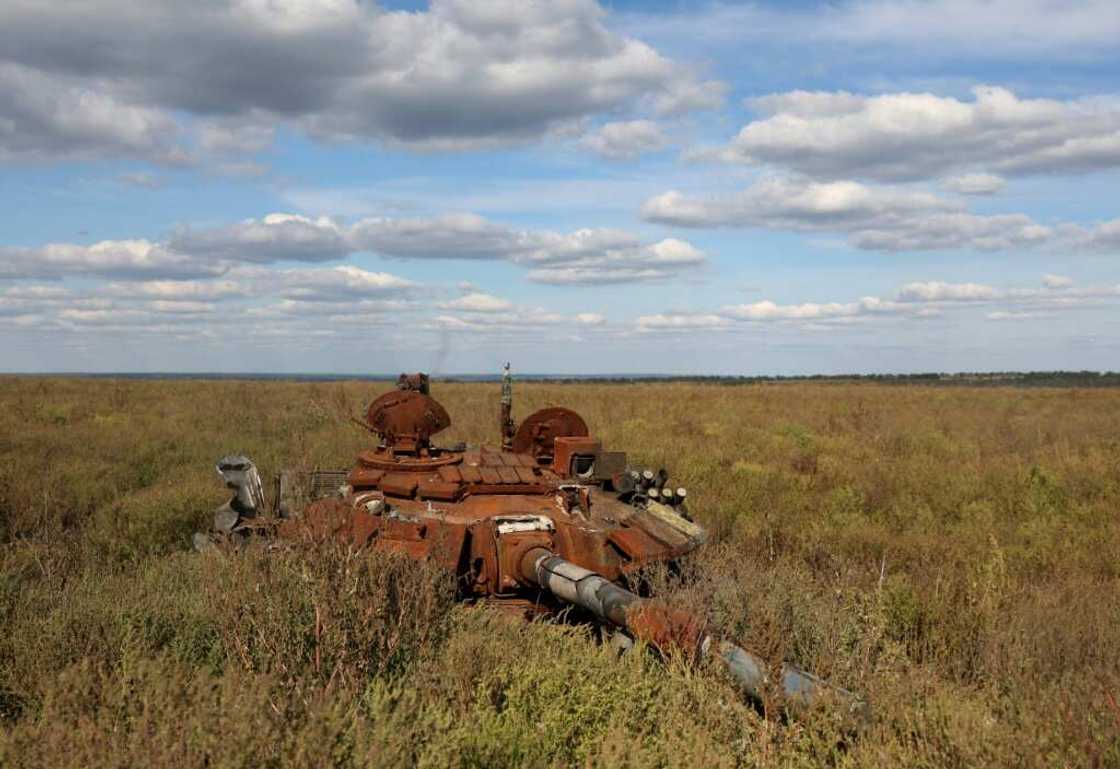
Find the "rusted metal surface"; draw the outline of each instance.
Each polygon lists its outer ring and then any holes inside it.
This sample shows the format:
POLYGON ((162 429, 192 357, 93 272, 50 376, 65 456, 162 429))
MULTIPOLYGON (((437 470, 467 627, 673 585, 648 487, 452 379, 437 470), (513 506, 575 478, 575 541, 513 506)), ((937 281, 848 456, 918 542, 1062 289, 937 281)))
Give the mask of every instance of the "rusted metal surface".
POLYGON ((571 436, 581 437, 589 434, 587 425, 577 413, 564 407, 550 407, 537 411, 526 418, 518 428, 512 439, 511 451, 520 454, 527 454, 535 458, 542 457, 550 460, 553 455, 553 444, 556 438, 571 436))
POLYGON ((382 438, 384 446, 390 450, 401 453, 423 452, 430 444, 430 438, 450 425, 451 420, 445 409, 431 397, 416 389, 399 389, 381 396, 371 403, 367 412, 367 425, 382 438))
MULTIPOLYGON (((577 606, 619 638, 643 642, 666 656, 679 655, 692 662, 700 659, 713 643, 704 617, 633 593, 618 582, 649 564, 677 560, 706 541, 706 532, 683 512, 686 491, 670 484, 666 471, 630 469, 622 452, 604 450, 577 412, 558 406, 538 410, 514 429, 511 380, 507 364, 501 389, 498 447, 438 447, 431 438, 450 425, 450 416, 430 394, 427 375, 401 375, 395 389, 376 398, 369 406, 365 425, 380 438, 379 444, 360 452, 349 470, 318 473, 319 481, 302 487, 342 486, 321 499, 310 494, 302 507, 280 492, 275 509, 291 517, 269 524, 256 468, 244 456, 225 459, 223 476, 237 495, 215 516, 215 531, 206 541, 272 528, 287 539, 337 538, 354 546, 436 561, 456 574, 463 599, 508 606, 515 615, 532 616, 577 606)), ((763 661, 736 647, 721 641, 719 656, 752 696, 760 696, 769 681, 763 661)), ((781 679, 791 694, 806 700, 825 685, 793 668, 784 668, 781 679)))
POLYGON ((430 391, 430 380, 428 375, 424 373, 414 373, 410 374, 402 373, 398 378, 396 385, 397 389, 405 391, 409 390, 418 392, 424 395, 428 395, 430 391))

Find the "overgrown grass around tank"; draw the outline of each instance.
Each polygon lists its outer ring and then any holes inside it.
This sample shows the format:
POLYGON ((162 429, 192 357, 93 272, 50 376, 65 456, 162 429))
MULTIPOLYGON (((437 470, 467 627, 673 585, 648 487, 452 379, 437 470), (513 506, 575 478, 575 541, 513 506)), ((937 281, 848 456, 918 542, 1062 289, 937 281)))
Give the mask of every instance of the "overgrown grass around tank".
MULTIPOLYGON (((234 557, 189 552, 189 536, 226 497, 212 463, 229 450, 250 454, 267 474, 285 465, 344 466, 368 438, 348 422, 381 387, 358 383, 127 381, 9 378, 0 386, 0 766, 633 766, 1120 766, 1120 392, 1109 390, 946 389, 873 385, 516 384, 516 412, 559 403, 578 409, 607 446, 626 449, 635 463, 668 469, 716 540, 675 575, 650 574, 671 599, 703 609, 726 634, 771 659, 795 662, 869 695, 877 720, 855 740, 825 711, 786 721, 758 714, 742 702, 717 666, 660 666, 641 653, 617 659, 585 630, 542 623, 525 625, 453 603, 451 581, 430 565, 327 547, 316 552, 254 549, 234 557)), ((435 383, 435 392, 456 421, 444 440, 494 441, 497 421, 497 385, 435 383)))

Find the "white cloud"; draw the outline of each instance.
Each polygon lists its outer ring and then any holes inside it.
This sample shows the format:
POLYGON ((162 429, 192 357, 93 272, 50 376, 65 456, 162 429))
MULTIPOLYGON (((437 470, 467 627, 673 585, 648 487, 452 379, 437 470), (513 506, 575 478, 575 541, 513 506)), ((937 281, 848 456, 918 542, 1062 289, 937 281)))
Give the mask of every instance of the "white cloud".
POLYGON ((898 301, 903 302, 972 301, 983 301, 990 300, 995 297, 997 293, 995 289, 989 286, 973 283, 949 283, 937 281, 907 283, 898 291, 898 301))
POLYGON ((1093 250, 1114 252, 1120 250, 1120 218, 1101 223, 1083 234, 1082 245, 1093 250))
POLYGON ((835 58, 837 44, 851 46, 863 53, 869 48, 894 48, 911 59, 978 57, 984 60, 1020 57, 1032 62, 1041 58, 1088 59, 1112 52, 1120 33, 1120 16, 1112 0, 1081 0, 1075 3, 1058 3, 1048 0, 850 0, 826 4, 713 3, 683 6, 676 14, 659 11, 626 15, 623 26, 634 35, 653 40, 684 40, 709 53, 718 46, 732 46, 739 52, 747 45, 780 42, 786 48, 805 45, 822 47, 835 58))
POLYGON ((883 300, 873 297, 865 297, 856 302, 840 303, 806 303, 791 305, 780 305, 768 300, 753 303, 728 306, 721 310, 723 315, 740 320, 755 321, 779 321, 790 320, 797 321, 838 319, 877 314, 895 314, 909 311, 909 309, 897 303, 883 300))
POLYGON ((566 233, 547 231, 516 230, 472 215, 453 215, 426 219, 367 219, 356 222, 349 231, 354 250, 367 250, 395 258, 504 260, 530 268, 527 278, 535 282, 558 284, 577 284, 658 280, 702 264, 707 260, 701 251, 685 241, 669 238, 648 244, 630 232, 608 229, 581 229, 566 233))
POLYGON ((662 115, 676 115, 695 110, 715 110, 723 107, 729 87, 725 82, 714 80, 699 82, 681 78, 668 86, 664 92, 657 96, 654 105, 657 112, 662 115))
POLYGON ((1071 278, 1064 276, 1053 274, 1045 274, 1042 279, 1043 284, 1046 288, 1057 289, 1067 288, 1073 286, 1074 282, 1071 278))
POLYGON ((915 213, 948 212, 954 210, 954 204, 928 193, 886 188, 876 188, 849 181, 824 183, 771 178, 758 182, 740 193, 720 198, 690 198, 677 191, 670 191, 649 199, 643 206, 642 213, 648 219, 668 224, 703 227, 728 226, 762 226, 786 229, 823 229, 842 226, 848 227, 905 220, 915 213))
POLYGON ((1059 50, 1083 52, 1097 48, 1107 49, 1120 33, 1120 16, 1111 0, 1084 0, 1080 2, 1055 4, 1049 0, 933 0, 929 2, 885 2, 881 0, 862 0, 830 8, 820 15, 815 32, 821 36, 863 44, 879 42, 907 47, 916 45, 940 48, 942 52, 967 50, 980 55, 1037 55, 1059 50))
POLYGON ((1006 186, 1006 181, 1001 177, 992 174, 980 173, 973 173, 952 177, 944 180, 943 185, 947 190, 967 195, 990 195, 1002 191, 1006 186))
MULTIPOLYGON (((469 214, 410 219, 369 218, 347 225, 328 217, 311 218, 292 214, 278 213, 213 228, 178 227, 165 243, 137 240, 105 241, 88 246, 52 243, 38 248, 0 247, 0 278, 36 278, 80 275, 169 281, 216 276, 249 266, 283 262, 322 262, 340 260, 364 251, 399 259, 459 259, 502 260, 528 268, 528 280, 545 283, 566 284, 660 280, 706 263, 705 254, 687 242, 672 237, 649 243, 632 233, 613 229, 581 229, 565 233, 516 229, 469 214)), ((325 272, 305 273, 310 281, 329 280, 331 286, 348 285, 354 291, 404 288, 400 283, 374 285, 366 273, 351 267, 337 267, 325 272)), ((181 286, 166 285, 166 289, 196 290, 181 286)), ((162 290, 153 284, 147 290, 162 290)))
POLYGON ((1044 316, 1037 313, 1014 311, 995 311, 985 315, 988 320, 1004 321, 1016 321, 1036 319, 1044 316))
POLYGON ((722 197, 697 198, 673 190, 654 197, 644 203, 641 214, 650 221, 685 227, 755 227, 806 232, 845 232, 851 245, 859 249, 890 252, 957 249, 992 251, 1041 247, 1112 250, 1120 247, 1120 220, 1090 227, 1069 223, 1043 226, 1024 214, 978 215, 965 210, 960 202, 901 187, 869 186, 853 181, 819 182, 769 177, 738 193, 722 197))
POLYGON ((657 123, 649 120, 635 120, 631 121, 607 123, 581 139, 580 144, 606 158, 614 160, 632 160, 643 154, 660 151, 669 145, 669 139, 657 123))
POLYGON ((57 278, 76 275, 95 275, 105 277, 132 278, 154 277, 175 278, 191 278, 220 274, 221 268, 213 263, 168 249, 165 245, 138 239, 101 241, 88 246, 72 244, 54 243, 34 248, 0 246, 0 278, 57 278))
POLYGON ((708 313, 691 313, 674 312, 640 316, 636 320, 639 331, 692 330, 727 328, 733 322, 728 318, 720 315, 708 313))
POLYGON ((181 314, 185 315, 211 313, 216 308, 213 303, 196 301, 174 300, 156 300, 145 303, 144 308, 160 313, 181 314))
POLYGON ((115 329, 154 334, 161 334, 180 330, 184 327, 195 327, 214 320, 216 306, 207 302, 154 300, 140 304, 94 303, 89 306, 66 306, 50 316, 44 317, 43 321, 45 328, 54 328, 56 322, 60 327, 72 329, 93 328, 101 331, 115 329))
POLYGON ((459 315, 437 315, 429 325, 434 329, 453 332, 471 332, 472 341, 496 340, 507 343, 515 337, 542 340, 556 334, 568 335, 575 341, 583 329, 604 325, 605 319, 593 313, 580 313, 570 314, 557 312, 539 307, 514 307, 501 313, 483 312, 469 312, 459 315))
MULTIPOLYGON (((66 160, 99 158, 134 157, 165 164, 180 164, 186 161, 187 154, 178 144, 180 127, 169 113, 156 107, 131 104, 107 90, 80 78, 50 75, 28 67, 0 61, 0 160, 66 160)), ((4 39, 8 25, 6 20, 0 27, 0 50, 4 50, 4 39)))
POLYGON ((1120 97, 1087 97, 1066 101, 1021 98, 1006 88, 978 85, 971 102, 927 93, 893 93, 863 97, 849 93, 793 91, 764 97, 750 102, 764 116, 744 126, 728 146, 706 155, 727 161, 775 166, 823 179, 869 178, 884 181, 905 181, 958 175, 957 183, 985 194, 998 184, 992 174, 1070 173, 1095 171, 1120 165, 1120 97))
POLYGON ((50 308, 58 306, 70 296, 70 292, 60 287, 37 285, 22 285, 0 290, 0 318, 9 323, 16 322, 23 318, 39 317, 39 313, 50 308))
POLYGON ((284 270, 278 274, 282 295, 289 299, 308 302, 345 302, 375 296, 400 296, 416 288, 417 284, 398 276, 383 272, 373 272, 351 265, 341 265, 328 268, 312 268, 284 270))
POLYGON ((418 310, 419 306, 414 300, 393 298, 370 298, 360 295, 334 295, 324 294, 315 298, 305 297, 296 299, 288 298, 262 305, 249 307, 244 310, 244 318, 251 322, 266 320, 276 322, 284 322, 291 326, 310 330, 325 322, 335 321, 349 325, 377 318, 388 319, 390 313, 399 314, 418 310))
POLYGON ((152 280, 110 284, 104 288, 103 293, 118 297, 142 297, 171 300, 216 300, 243 297, 249 295, 249 288, 235 281, 229 280, 152 280))
POLYGON ((990 320, 1025 320, 1044 317, 1051 311, 1072 311, 1104 306, 1120 300, 1120 286, 1097 286, 1075 289, 1069 283, 1041 288, 1012 288, 1002 289, 971 282, 916 281, 903 285, 892 299, 868 296, 855 301, 781 304, 770 300, 724 306, 715 311, 676 311, 640 316, 635 321, 636 330, 643 332, 727 329, 739 322, 759 324, 780 324, 806 329, 826 329, 855 322, 917 320, 943 317, 948 312, 963 313, 978 308, 994 307, 983 315, 990 320))
POLYGON ((520 233, 472 214, 451 214, 430 218, 396 218, 380 217, 361 219, 349 228, 351 247, 400 258, 435 259, 507 259, 532 247, 520 233))
POLYGON ((275 213, 259 219, 247 219, 235 224, 211 229, 197 230, 182 227, 173 233, 167 246, 174 251, 195 256, 241 262, 267 263, 281 261, 328 261, 344 257, 353 250, 341 226, 325 216, 314 219, 293 214, 275 213))
POLYGON ((496 313, 509 311, 513 308, 513 304, 507 300, 491 295, 479 292, 470 292, 452 301, 443 302, 438 305, 441 309, 462 311, 476 313, 496 313))
POLYGON ((44 3, 31 0, 9 0, 0 29, 0 50, 7 62, 0 71, 0 149, 5 157, 48 158, 129 155, 164 162, 180 162, 188 149, 205 153, 256 152, 272 141, 272 124, 284 122, 316 137, 382 141, 422 149, 476 148, 540 138, 585 118, 645 104, 667 111, 710 106, 718 100, 720 85, 704 82, 639 40, 614 33, 605 23, 606 12, 593 0, 517 1, 433 0, 427 11, 390 11, 360 0, 214 0, 198 5, 169 0, 102 0, 96 3, 44 3))
POLYGON ((139 324, 146 324, 152 314, 135 308, 113 309, 85 309, 67 308, 58 313, 59 319, 65 322, 85 326, 97 326, 139 324))
POLYGON ((70 290, 58 286, 40 285, 18 285, 9 287, 0 292, 0 298, 15 300, 52 301, 64 299, 71 295, 70 290))
POLYGON ((196 142, 201 149, 209 153, 235 155, 254 154, 267 148, 272 144, 275 134, 275 127, 266 115, 250 116, 240 118, 212 118, 201 122, 196 130, 196 142))

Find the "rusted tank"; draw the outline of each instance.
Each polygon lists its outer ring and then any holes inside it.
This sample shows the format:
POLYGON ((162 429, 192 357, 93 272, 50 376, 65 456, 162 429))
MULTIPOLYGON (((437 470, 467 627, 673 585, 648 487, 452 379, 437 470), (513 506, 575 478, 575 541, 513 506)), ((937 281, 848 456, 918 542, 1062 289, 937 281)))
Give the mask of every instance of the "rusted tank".
POLYGON ((452 422, 447 412, 430 394, 429 378, 424 374, 401 375, 395 388, 372 401, 361 425, 379 438, 376 445, 359 453, 351 469, 313 472, 307 478, 281 472, 273 487, 271 509, 266 509, 263 485, 255 465, 243 456, 220 459, 217 469, 235 496, 216 511, 213 531, 195 536, 197 548, 225 542, 240 543, 257 533, 293 539, 338 538, 357 548, 370 548, 438 562, 456 575, 462 600, 494 605, 531 617, 579 607, 577 614, 603 626, 611 643, 625 650, 640 641, 664 656, 679 656, 696 663, 710 654, 722 660, 751 698, 777 694, 788 704, 807 704, 826 697, 861 715, 866 708, 859 698, 791 666, 779 666, 776 681, 767 662, 718 636, 704 618, 627 589, 626 577, 655 562, 672 562, 705 543, 707 533, 686 511, 687 490, 673 486, 666 472, 632 468, 623 452, 606 450, 577 413, 559 405, 536 411, 517 425, 512 414, 512 385, 508 363, 503 376, 498 421, 501 442, 496 447, 438 446, 432 439, 452 422))

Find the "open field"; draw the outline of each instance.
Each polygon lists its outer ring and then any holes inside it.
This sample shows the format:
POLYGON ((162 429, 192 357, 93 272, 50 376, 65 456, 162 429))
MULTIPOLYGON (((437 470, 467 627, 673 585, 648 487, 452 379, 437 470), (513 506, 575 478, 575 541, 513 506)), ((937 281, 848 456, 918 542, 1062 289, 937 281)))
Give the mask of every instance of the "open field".
MULTIPOLYGON (((393 559, 340 553, 223 556, 188 553, 189 537, 227 496, 212 468, 219 454, 243 450, 267 473, 283 465, 343 466, 368 437, 344 421, 384 387, 367 383, 128 381, 0 378, 0 766, 634 766, 1118 766, 1120 750, 1120 390, 895 387, 880 385, 516 384, 515 414, 556 402, 578 409, 608 447, 626 449, 636 463, 667 467, 717 541, 687 563, 682 579, 664 580, 676 600, 707 608, 716 624, 747 648, 801 665, 869 695, 878 718, 861 737, 847 741, 827 711, 788 724, 745 706, 717 668, 662 667, 640 653, 617 660, 580 628, 523 624, 452 604, 449 583, 438 571, 393 559)), ((433 384, 456 423, 441 440, 496 440, 497 384, 433 384)))

